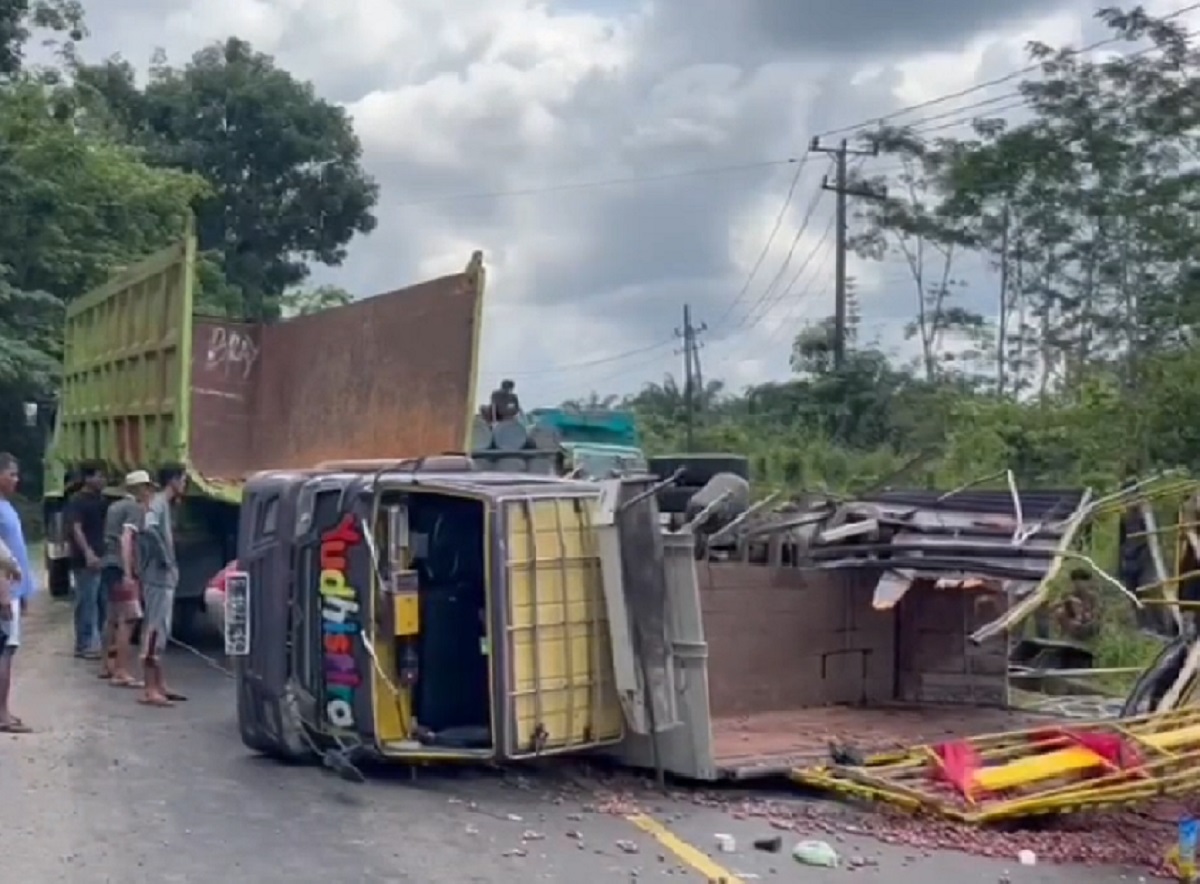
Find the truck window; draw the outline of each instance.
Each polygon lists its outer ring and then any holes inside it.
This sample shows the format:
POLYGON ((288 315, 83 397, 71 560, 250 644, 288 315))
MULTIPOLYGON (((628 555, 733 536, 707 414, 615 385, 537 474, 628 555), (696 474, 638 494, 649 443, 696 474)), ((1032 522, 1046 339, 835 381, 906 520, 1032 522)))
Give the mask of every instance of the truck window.
POLYGON ((258 539, 264 539, 273 537, 277 529, 279 496, 273 496, 260 506, 256 534, 258 539))

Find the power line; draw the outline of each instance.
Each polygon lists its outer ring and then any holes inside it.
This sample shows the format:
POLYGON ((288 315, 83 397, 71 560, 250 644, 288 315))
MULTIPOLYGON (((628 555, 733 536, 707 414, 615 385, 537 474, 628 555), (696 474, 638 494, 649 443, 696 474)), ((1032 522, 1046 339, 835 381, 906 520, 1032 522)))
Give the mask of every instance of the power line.
POLYGON ((695 177, 707 177, 737 172, 758 170, 794 164, 803 164, 803 159, 790 158, 717 166, 704 167, 677 172, 609 178, 590 181, 562 183, 508 190, 486 191, 444 195, 402 202, 394 205, 401 208, 449 202, 539 195, 616 186, 639 184, 695 177))
MULTIPOLYGON (((1043 63, 1038 61, 999 77, 898 109, 870 120, 825 131, 816 137, 824 138, 858 131, 867 127, 876 126, 920 110, 936 106, 955 99, 965 97, 986 89, 1012 81, 1022 76, 1042 69, 1043 63)), ((1069 57, 1087 53, 1107 45, 1123 41, 1124 37, 1112 36, 1077 49, 1066 50, 1063 54, 1069 57)), ((1163 21, 1174 19, 1200 8, 1200 2, 1195 2, 1183 7, 1168 15, 1161 17, 1163 21)), ((1131 55, 1136 56, 1159 47, 1149 47, 1131 55)))
MULTIPOLYGON (((653 365, 663 365, 662 357, 657 355, 653 358, 640 360, 626 365, 619 370, 588 379, 589 392, 593 390, 599 392, 597 385, 603 384, 614 379, 623 377, 631 373, 653 365)), ((545 398, 550 399, 565 399, 570 397, 569 388, 578 392, 579 385, 571 385, 570 388, 565 384, 555 387, 553 393, 545 398)))
MULTIPOLYGON (((836 216, 831 216, 830 220, 813 250, 803 264, 798 268, 780 297, 780 302, 791 292, 814 259, 819 252, 828 251, 827 244, 835 226, 836 216)), ((778 336, 780 330, 787 327, 787 320, 794 317, 800 304, 806 297, 819 277, 819 272, 814 272, 783 317, 777 327, 768 337, 764 345, 774 342, 778 336)), ((816 266, 816 271, 822 270, 823 263, 816 266)))
POLYGON ((673 338, 666 338, 653 344, 626 351, 609 356, 577 362, 558 365, 551 368, 519 371, 505 373, 505 377, 532 377, 556 373, 568 370, 587 368, 612 363, 660 349, 673 343, 673 338))
POLYGON ((807 152, 797 165, 796 170, 791 180, 784 200, 777 215, 773 226, 758 256, 737 295, 713 324, 721 325, 746 295, 752 283, 763 263, 777 234, 781 228, 787 212, 791 205, 798 183, 811 154, 807 152))
POLYGON ((824 194, 824 190, 817 188, 806 209, 805 213, 779 269, 758 298, 750 307, 742 319, 726 332, 726 337, 744 328, 749 329, 761 321, 761 317, 752 324, 747 326, 750 319, 779 283, 790 264, 801 240, 807 231, 817 208, 824 194))
MULTIPOLYGON (((819 251, 825 248, 835 228, 837 218, 836 214, 831 214, 824 230, 819 238, 800 263, 787 286, 783 287, 775 296, 765 303, 756 320, 746 330, 757 327, 767 316, 774 307, 782 301, 801 274, 805 272, 819 251)), ((786 270, 787 264, 781 267, 780 278, 786 270)))

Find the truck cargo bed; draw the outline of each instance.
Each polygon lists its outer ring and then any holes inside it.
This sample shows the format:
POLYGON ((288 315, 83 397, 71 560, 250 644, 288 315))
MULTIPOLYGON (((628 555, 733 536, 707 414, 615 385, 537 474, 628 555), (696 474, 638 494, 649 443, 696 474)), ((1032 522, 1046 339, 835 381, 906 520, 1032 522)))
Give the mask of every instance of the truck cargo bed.
POLYGON ((989 733, 1021 729, 1059 720, 1057 716, 1004 709, 961 706, 883 706, 869 707, 829 706, 717 718, 712 723, 713 753, 718 771, 724 778, 739 779, 783 773, 793 768, 822 763, 829 759, 829 743, 848 745, 867 756, 903 748, 989 733))
POLYGON ((212 480, 237 481, 260 469, 310 467, 323 460, 401 458, 461 451, 465 444, 475 378, 475 323, 480 300, 475 279, 465 273, 444 277, 319 313, 265 326, 196 317, 192 331, 190 456, 196 472, 212 480))
MULTIPOLYGON (((251 473, 268 468, 306 467, 327 459, 403 458, 463 449, 473 400, 484 275, 481 256, 476 252, 464 271, 314 314, 266 325, 193 315, 196 242, 189 237, 135 265, 71 304, 66 323, 63 388, 51 458, 65 469, 89 459, 104 459, 116 472, 152 467, 167 461, 185 461, 205 493, 236 502, 239 484, 251 473)), ((49 494, 61 492, 61 475, 51 471, 49 494)))

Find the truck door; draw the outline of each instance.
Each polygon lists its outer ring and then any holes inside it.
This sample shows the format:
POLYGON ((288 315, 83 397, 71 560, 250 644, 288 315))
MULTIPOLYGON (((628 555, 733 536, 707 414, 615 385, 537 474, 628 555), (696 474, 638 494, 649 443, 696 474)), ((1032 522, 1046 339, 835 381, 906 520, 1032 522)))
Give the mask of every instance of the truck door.
POLYGON ((504 697, 504 752, 509 759, 559 753, 615 743, 623 737, 624 721, 615 685, 598 545, 592 526, 597 504, 596 496, 547 494, 504 497, 499 502, 498 561, 492 571, 504 590, 491 596, 500 601, 499 619, 505 633, 494 640, 503 647, 501 678, 504 697))

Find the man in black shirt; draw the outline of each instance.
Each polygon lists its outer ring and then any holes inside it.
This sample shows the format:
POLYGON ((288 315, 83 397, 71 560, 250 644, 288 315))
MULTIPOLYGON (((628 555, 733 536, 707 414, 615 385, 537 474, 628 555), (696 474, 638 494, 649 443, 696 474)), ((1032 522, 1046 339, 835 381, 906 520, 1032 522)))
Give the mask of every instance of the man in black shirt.
POLYGON ((106 618, 106 601, 100 593, 101 572, 104 549, 105 516, 109 502, 103 493, 106 482, 105 471, 101 465, 93 463, 85 466, 82 473, 83 485, 69 500, 65 514, 71 553, 74 595, 75 657, 92 660, 100 658, 101 635, 100 630, 106 618))

